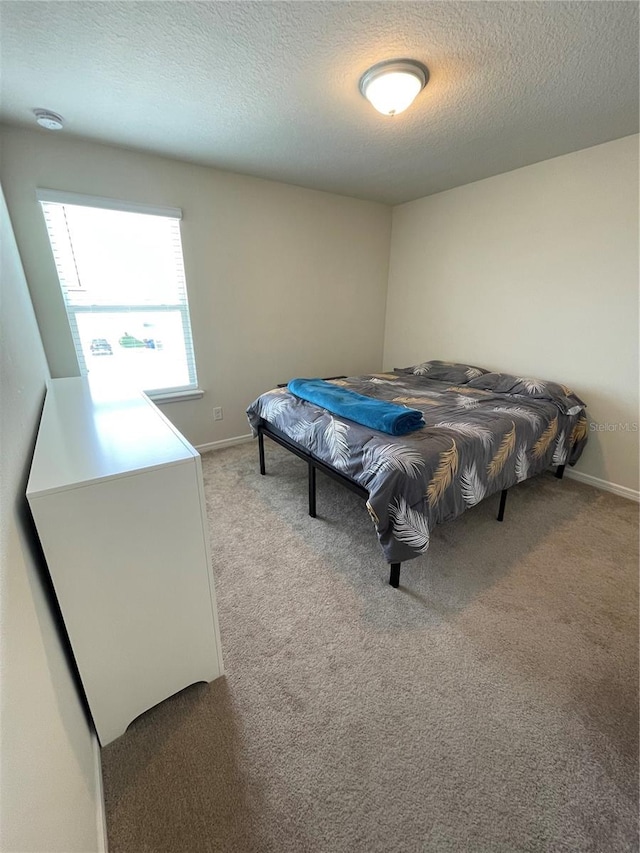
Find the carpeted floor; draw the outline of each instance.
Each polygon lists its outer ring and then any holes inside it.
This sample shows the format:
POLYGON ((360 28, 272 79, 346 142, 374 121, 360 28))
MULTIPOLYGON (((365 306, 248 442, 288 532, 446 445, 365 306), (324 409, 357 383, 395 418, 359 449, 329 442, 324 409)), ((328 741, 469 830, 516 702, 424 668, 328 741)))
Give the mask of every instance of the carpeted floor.
POLYGON ((417 853, 421 851, 637 851, 638 689, 638 509, 635 504, 572 481, 545 475, 511 489, 504 524, 496 523, 497 495, 433 533, 429 555, 403 565, 400 590, 387 586, 388 571, 364 505, 356 496, 318 474, 318 519, 306 515, 306 465, 267 441, 267 477, 258 476, 256 444, 242 445, 203 456, 226 676, 209 685, 194 685, 138 718, 123 737, 102 751, 110 853, 417 853))

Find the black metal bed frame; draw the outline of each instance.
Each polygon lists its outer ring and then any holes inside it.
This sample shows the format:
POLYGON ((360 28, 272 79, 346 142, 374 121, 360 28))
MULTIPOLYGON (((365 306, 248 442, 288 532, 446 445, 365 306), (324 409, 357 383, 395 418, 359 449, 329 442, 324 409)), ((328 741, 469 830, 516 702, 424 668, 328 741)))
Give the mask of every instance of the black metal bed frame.
MULTIPOLYGON (((365 500, 369 499, 369 493, 364 487, 316 457, 268 422, 261 420, 258 426, 258 440, 260 475, 266 475, 264 444, 264 436, 268 437, 306 462, 308 466, 308 512, 310 517, 316 518, 316 469, 320 470, 328 476, 365 500)), ((398 588, 399 584, 401 563, 390 563, 390 571, 389 584, 394 588, 398 588)), ((508 488, 501 491, 497 521, 502 522, 504 518, 508 488)), ((556 470, 555 477, 562 480, 565 465, 559 465, 556 470)))

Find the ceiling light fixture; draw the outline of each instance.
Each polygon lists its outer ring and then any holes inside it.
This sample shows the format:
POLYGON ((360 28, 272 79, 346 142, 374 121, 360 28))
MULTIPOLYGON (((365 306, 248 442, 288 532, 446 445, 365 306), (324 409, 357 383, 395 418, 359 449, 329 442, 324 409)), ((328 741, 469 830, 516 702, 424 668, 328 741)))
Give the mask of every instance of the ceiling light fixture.
POLYGON ((392 116, 396 115, 407 109, 427 83, 429 78, 429 72, 426 66, 417 61, 408 59, 398 59, 381 62, 375 65, 366 71, 360 79, 359 87, 362 94, 381 114, 392 116))
POLYGON ((60 115, 49 110, 37 108, 33 110, 38 125, 49 130, 59 130, 63 129, 64 120, 60 115))

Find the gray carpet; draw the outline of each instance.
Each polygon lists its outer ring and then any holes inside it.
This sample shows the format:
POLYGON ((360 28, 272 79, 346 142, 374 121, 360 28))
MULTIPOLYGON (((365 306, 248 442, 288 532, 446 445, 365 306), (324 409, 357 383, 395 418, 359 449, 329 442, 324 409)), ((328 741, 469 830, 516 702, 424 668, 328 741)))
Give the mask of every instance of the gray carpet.
POLYGON ((428 851, 637 851, 638 689, 638 547, 637 505, 572 481, 545 475, 511 489, 504 524, 496 523, 497 495, 433 533, 429 555, 403 565, 400 590, 387 586, 388 571, 363 502, 354 495, 318 474, 318 520, 306 516, 306 465, 268 442, 266 478, 258 475, 255 443, 208 454, 203 459, 226 675, 210 685, 194 685, 135 720, 125 735, 102 752, 110 853, 196 853, 227 850, 242 853, 397 853, 428 851))

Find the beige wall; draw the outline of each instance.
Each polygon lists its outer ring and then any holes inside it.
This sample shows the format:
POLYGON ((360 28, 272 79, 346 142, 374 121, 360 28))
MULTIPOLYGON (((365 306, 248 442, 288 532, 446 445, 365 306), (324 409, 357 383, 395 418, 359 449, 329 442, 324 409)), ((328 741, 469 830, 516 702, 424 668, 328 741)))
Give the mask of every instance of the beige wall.
POLYGON ((46 571, 40 558, 25 499, 25 487, 48 374, 48 370, 5 204, 0 190, 0 272, 1 296, 0 367, 1 468, 0 481, 0 648, 1 655, 0 850, 9 852, 86 853, 100 849, 101 827, 97 826, 99 791, 96 783, 97 763, 88 726, 65 659, 40 578, 46 571))
MULTIPOLYGON (((587 403, 591 421, 604 424, 638 423, 638 136, 631 136, 448 191, 394 208, 384 354, 384 367, 405 366, 432 358, 475 363, 494 370, 558 380, 572 386, 587 403)), ((591 432, 589 442, 577 468, 587 474, 631 489, 638 490, 638 432, 591 432)))
MULTIPOLYGON (((207 392, 202 400, 169 404, 162 408, 191 441, 198 445, 247 433, 244 407, 263 390, 294 375, 355 374, 381 368, 383 338, 385 368, 437 357, 474 361, 490 368, 560 380, 573 386, 587 400, 592 421, 605 424, 638 422, 638 196, 638 137, 628 137, 393 208, 271 182, 38 131, 3 128, 0 171, 53 376, 73 375, 77 367, 42 217, 34 192, 38 186, 183 208, 182 233, 200 385, 207 392), (213 423, 211 409, 221 405, 225 420, 213 423)), ((592 476, 633 489, 638 489, 638 434, 594 431, 578 469, 592 476)))
POLYGON ((391 217, 390 208, 382 205, 222 172, 168 159, 36 131, 3 128, 0 173, 53 377, 77 374, 77 366, 41 211, 35 199, 36 186, 183 208, 182 236, 199 381, 206 394, 202 400, 164 405, 164 411, 195 445, 248 433, 245 408, 260 392, 294 376, 354 374, 381 369, 391 217), (224 421, 213 423, 212 407, 223 406, 224 421))

